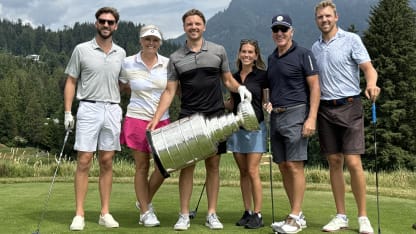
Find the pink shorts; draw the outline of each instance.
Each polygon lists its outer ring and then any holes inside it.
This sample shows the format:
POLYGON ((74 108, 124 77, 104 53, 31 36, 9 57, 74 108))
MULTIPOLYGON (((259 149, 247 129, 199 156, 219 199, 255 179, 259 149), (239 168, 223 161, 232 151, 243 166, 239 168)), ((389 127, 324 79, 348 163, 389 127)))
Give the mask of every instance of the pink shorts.
MULTIPOLYGON (((132 149, 135 150, 146 153, 150 153, 151 149, 146 137, 146 128, 149 122, 149 121, 128 117, 125 117, 120 136, 120 143, 127 146, 132 149)), ((156 127, 159 128, 167 125, 171 122, 167 118, 166 120, 160 121, 156 127)))

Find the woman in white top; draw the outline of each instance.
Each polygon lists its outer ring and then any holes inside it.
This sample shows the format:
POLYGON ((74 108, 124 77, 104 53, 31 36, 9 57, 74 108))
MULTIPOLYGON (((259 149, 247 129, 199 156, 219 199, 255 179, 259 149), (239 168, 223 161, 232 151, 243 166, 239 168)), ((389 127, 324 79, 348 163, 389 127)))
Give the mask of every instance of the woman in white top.
MULTIPOLYGON (((120 79, 123 84, 128 85, 131 91, 131 95, 123 125, 120 139, 121 143, 132 149, 136 170, 134 182, 137 201, 136 204, 140 211, 140 216, 139 223, 147 227, 159 226, 161 224, 155 215, 151 201, 154 195, 163 182, 164 178, 156 166, 152 174, 148 180, 151 154, 151 150, 146 138, 146 127, 153 116, 159 102, 161 94, 165 89, 167 81, 167 67, 169 59, 157 53, 162 43, 162 35, 160 30, 154 25, 148 25, 142 27, 140 31, 140 41, 141 51, 134 55, 125 58, 122 65, 122 70, 120 79)), ((158 128, 170 124, 168 110, 163 116, 157 127, 158 128)))

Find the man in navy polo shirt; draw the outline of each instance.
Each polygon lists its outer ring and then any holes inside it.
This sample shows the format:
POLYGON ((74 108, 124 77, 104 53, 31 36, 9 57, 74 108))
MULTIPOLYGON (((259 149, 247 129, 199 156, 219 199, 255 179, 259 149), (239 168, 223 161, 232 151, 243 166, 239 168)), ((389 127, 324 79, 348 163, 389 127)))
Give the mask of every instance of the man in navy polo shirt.
POLYGON ((272 223, 273 230, 282 233, 296 233, 306 227, 306 222, 301 208, 305 191, 306 185, 304 173, 304 163, 307 159, 307 152, 308 138, 315 133, 317 113, 320 96, 320 91, 318 75, 318 71, 314 57, 311 51, 297 45, 293 38, 294 31, 291 18, 285 14, 280 14, 272 17, 272 37, 277 47, 268 58, 268 66, 267 75, 270 87, 270 101, 272 105, 270 124, 271 147, 274 162, 278 164, 280 171, 282 175, 283 183, 290 205, 291 210, 285 221, 272 223))

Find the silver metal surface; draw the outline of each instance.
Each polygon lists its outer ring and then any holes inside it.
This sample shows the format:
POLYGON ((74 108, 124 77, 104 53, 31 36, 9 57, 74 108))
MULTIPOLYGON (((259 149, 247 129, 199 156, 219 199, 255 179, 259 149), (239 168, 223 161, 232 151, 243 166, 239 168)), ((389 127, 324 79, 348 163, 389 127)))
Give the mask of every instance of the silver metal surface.
POLYGON ((152 148, 154 159, 163 175, 167 178, 169 173, 194 164, 199 161, 207 158, 216 154, 218 143, 224 141, 241 126, 247 130, 252 131, 259 129, 259 125, 253 109, 251 105, 248 101, 244 101, 239 104, 238 108, 237 115, 230 113, 219 117, 207 118, 199 114, 195 114, 189 117, 181 119, 161 128, 156 129, 148 134, 149 142, 152 148))

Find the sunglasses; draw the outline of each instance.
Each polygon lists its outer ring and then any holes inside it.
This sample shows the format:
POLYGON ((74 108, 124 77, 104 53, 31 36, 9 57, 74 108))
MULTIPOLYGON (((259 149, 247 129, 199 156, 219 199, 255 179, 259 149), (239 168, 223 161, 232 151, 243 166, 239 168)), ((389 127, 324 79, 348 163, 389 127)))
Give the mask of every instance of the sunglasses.
POLYGON ((105 25, 106 22, 109 26, 112 26, 116 23, 115 20, 108 20, 102 19, 98 19, 98 23, 102 25, 105 25))
POLYGON ((287 31, 291 28, 289 27, 273 27, 272 29, 273 33, 278 33, 280 31, 283 33, 289 32, 287 31))
POLYGON ((258 41, 257 40, 249 39, 243 39, 240 41, 240 45, 250 43, 248 44, 257 45, 258 43, 258 41))

